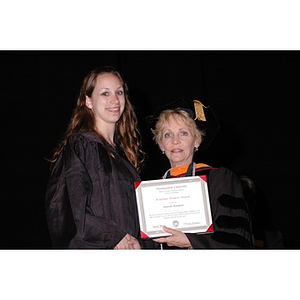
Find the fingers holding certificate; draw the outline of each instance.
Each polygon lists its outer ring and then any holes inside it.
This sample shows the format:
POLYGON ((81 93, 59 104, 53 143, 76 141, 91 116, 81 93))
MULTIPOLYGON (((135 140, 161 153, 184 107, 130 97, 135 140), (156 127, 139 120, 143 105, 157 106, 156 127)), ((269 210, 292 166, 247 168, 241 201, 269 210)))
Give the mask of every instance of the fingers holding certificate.
POLYGON ((168 228, 164 226, 163 229, 166 232, 170 234, 171 234, 171 236, 154 239, 154 241, 163 244, 161 243, 165 243, 170 247, 189 248, 191 248, 191 244, 189 240, 185 234, 183 232, 175 230, 175 229, 168 228))
POLYGON ((141 233, 141 238, 154 238, 172 235, 163 229, 164 226, 185 233, 204 233, 213 231, 210 205, 207 184, 205 176, 188 177, 145 181, 135 183, 136 195, 141 233))

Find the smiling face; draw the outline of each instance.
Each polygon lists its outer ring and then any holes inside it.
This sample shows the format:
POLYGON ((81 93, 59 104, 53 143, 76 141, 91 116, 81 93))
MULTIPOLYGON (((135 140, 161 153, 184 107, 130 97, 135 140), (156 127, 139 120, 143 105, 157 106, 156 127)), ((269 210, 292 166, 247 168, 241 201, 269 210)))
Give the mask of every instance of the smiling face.
POLYGON ((172 168, 186 165, 192 162, 195 149, 199 147, 200 143, 200 139, 196 137, 193 127, 187 125, 183 120, 178 117, 171 115, 168 119, 164 124, 161 130, 161 137, 158 143, 161 150, 165 152, 166 155, 170 162, 172 168))
POLYGON ((105 74, 98 75, 95 87, 90 97, 86 96, 86 106, 91 109, 95 117, 96 125, 97 128, 105 129, 109 126, 115 126, 116 122, 118 121, 124 110, 125 104, 125 98, 123 85, 119 78, 115 74, 111 73, 103 73, 105 74))

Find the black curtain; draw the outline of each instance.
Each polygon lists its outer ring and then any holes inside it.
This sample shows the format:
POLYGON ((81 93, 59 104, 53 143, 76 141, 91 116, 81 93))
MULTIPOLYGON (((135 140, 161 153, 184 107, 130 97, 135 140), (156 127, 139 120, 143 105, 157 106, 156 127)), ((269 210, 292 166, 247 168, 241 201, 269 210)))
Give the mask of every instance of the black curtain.
POLYGON ((143 138, 144 149, 148 155, 148 161, 142 173, 143 180, 160 178, 169 166, 167 161, 154 144, 150 132, 145 123, 145 117, 153 112, 157 105, 171 101, 183 96, 201 100, 206 105, 211 105, 218 117, 221 125, 220 131, 209 149, 202 153, 197 153, 197 162, 204 162, 217 167, 224 166, 231 169, 238 175, 246 175, 254 181, 260 193, 258 199, 261 214, 262 226, 277 229, 283 234, 286 248, 300 248, 299 226, 297 221, 298 207, 299 132, 298 111, 300 52, 296 51, 0 51, 0 60, 2 117, 1 178, 2 196, 0 249, 46 249, 51 247, 45 219, 44 204, 45 189, 49 173, 47 160, 62 136, 73 110, 82 80, 90 70, 100 65, 112 65, 120 69, 127 80, 130 92, 130 99, 136 109, 143 138))

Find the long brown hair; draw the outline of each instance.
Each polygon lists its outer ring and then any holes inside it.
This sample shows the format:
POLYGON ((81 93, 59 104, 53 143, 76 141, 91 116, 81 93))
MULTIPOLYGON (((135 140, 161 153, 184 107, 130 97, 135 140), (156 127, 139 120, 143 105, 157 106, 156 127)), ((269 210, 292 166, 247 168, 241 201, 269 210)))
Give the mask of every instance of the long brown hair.
POLYGON ((118 71, 112 67, 107 66, 105 67, 100 67, 90 72, 84 79, 80 91, 76 106, 63 139, 54 152, 51 162, 55 163, 58 157, 65 146, 69 137, 74 133, 83 132, 95 132, 99 136, 107 150, 110 156, 114 156, 112 152, 106 147, 107 143, 103 136, 96 130, 95 121, 95 117, 92 111, 86 107, 86 96, 91 97, 91 96, 96 85, 97 76, 107 73, 111 73, 117 76, 120 80, 123 86, 125 94, 125 106, 124 111, 120 118, 116 124, 115 136, 114 137, 116 143, 124 153, 131 164, 139 171, 141 171, 145 158, 145 154, 141 148, 141 136, 138 128, 137 119, 134 109, 128 98, 128 88, 119 71, 118 71))

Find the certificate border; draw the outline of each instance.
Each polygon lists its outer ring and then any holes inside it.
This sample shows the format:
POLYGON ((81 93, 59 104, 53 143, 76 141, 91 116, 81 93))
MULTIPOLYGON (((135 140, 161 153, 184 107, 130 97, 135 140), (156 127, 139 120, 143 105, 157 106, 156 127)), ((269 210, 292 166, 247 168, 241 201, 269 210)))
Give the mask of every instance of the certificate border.
POLYGON ((203 197, 203 202, 205 213, 205 219, 206 223, 200 226, 186 227, 179 227, 175 229, 187 233, 205 233, 212 232, 213 230, 210 202, 209 198, 206 175, 199 176, 185 177, 177 178, 163 179, 135 182, 136 199, 137 203, 139 220, 141 233, 141 237, 144 239, 165 236, 170 235, 162 230, 153 230, 151 231, 147 230, 143 199, 142 194, 142 188, 146 186, 162 186, 186 183, 191 182, 199 182, 200 184, 203 197))

